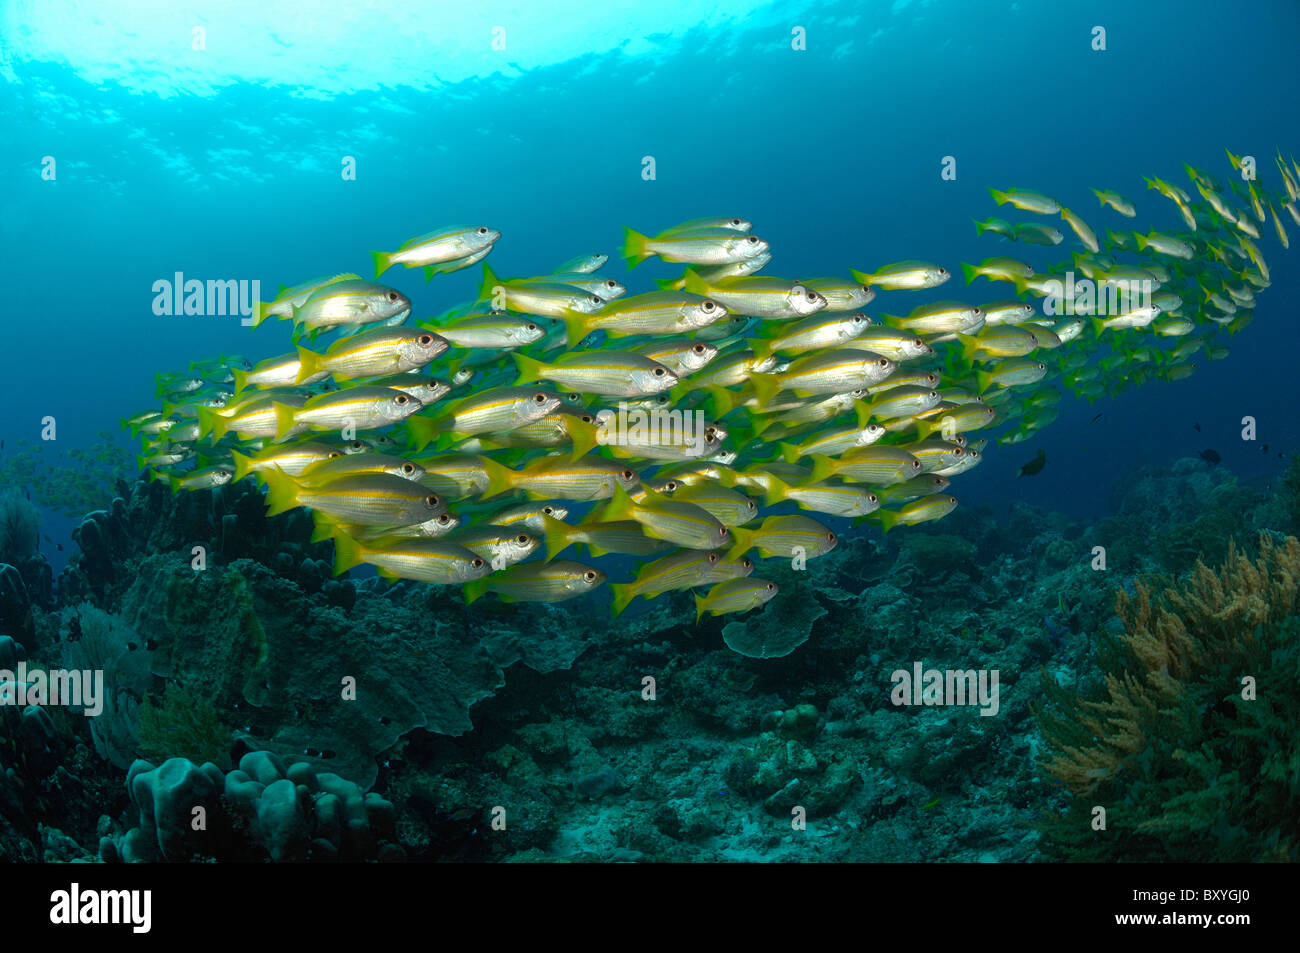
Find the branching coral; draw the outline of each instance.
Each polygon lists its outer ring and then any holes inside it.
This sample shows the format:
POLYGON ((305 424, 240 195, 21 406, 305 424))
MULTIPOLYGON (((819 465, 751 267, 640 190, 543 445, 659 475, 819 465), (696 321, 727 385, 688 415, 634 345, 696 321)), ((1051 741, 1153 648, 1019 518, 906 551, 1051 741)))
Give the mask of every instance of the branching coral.
POLYGON ((211 701, 174 683, 168 683, 160 705, 148 698, 139 708, 139 734, 141 751, 149 757, 162 761, 168 756, 190 757, 200 762, 212 762, 221 767, 229 767, 233 735, 222 723, 216 708, 211 701))
POLYGON ((18 491, 10 489, 0 493, 0 563, 16 564, 36 553, 39 542, 39 516, 37 511, 18 491))
POLYGON ((1156 596, 1140 582, 1133 597, 1121 592, 1116 601, 1125 634, 1100 647, 1104 683, 1091 693, 1075 693, 1044 677, 1048 704, 1036 711, 1049 751, 1044 770, 1072 794, 1067 813, 1044 824, 1049 840, 1076 859, 1139 860, 1292 860, 1300 858, 1300 733, 1300 618, 1295 617, 1300 589, 1300 542, 1292 537, 1279 544, 1264 533, 1255 562, 1230 543, 1224 565, 1216 572, 1199 561, 1185 582, 1156 596), (1089 823, 1096 805, 1107 809, 1107 830, 1093 830, 1089 823))

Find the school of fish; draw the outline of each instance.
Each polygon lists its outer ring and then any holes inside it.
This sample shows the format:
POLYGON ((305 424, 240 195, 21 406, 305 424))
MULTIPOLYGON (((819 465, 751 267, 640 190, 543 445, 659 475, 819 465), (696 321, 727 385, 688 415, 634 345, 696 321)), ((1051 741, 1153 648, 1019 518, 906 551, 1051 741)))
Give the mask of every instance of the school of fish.
POLYGON ((334 539, 336 575, 365 562, 386 578, 462 586, 468 602, 490 592, 504 601, 560 602, 604 586, 608 574, 596 563, 608 555, 636 560, 631 581, 609 584, 616 615, 636 598, 692 589, 699 618, 762 607, 778 589, 755 573, 763 559, 810 560, 834 548, 839 537, 824 520, 872 521, 883 529, 940 520, 957 505, 949 481, 980 463, 991 434, 1000 444, 1024 441, 1056 419, 1063 390, 1091 401, 1149 380, 1186 378, 1200 360, 1226 357, 1228 336, 1246 326, 1270 272, 1258 245, 1267 230, 1288 248, 1287 216, 1300 227, 1300 167, 1276 154, 1281 189, 1264 187, 1251 159, 1227 153, 1233 171, 1222 181, 1187 165, 1188 187, 1148 178, 1149 203, 1171 203, 1183 227, 1169 233, 1128 231, 1138 204, 1114 191, 1096 190, 1101 231, 1047 195, 1018 189, 990 190, 1000 209, 1024 213, 1019 222, 995 217, 976 223, 977 233, 1021 246, 1080 246, 1043 272, 1014 256, 962 265, 965 298, 908 308, 908 291, 945 286, 954 274, 936 262, 908 260, 836 277, 778 278, 761 272, 774 256, 768 241, 743 218, 692 219, 651 236, 627 229, 622 253, 630 270, 651 257, 686 266, 681 275, 639 295, 600 273, 606 254, 583 255, 537 276, 501 278, 485 260, 502 235, 487 225, 445 227, 374 256, 374 275, 340 274, 288 287, 253 311, 255 325, 292 322, 294 349, 258 363, 229 355, 156 378, 162 406, 122 421, 145 442, 138 463, 178 493, 256 477, 265 484, 268 516, 305 506, 312 511, 316 539, 334 539), (423 269, 426 280, 482 263, 479 299, 417 321, 411 299, 380 281, 393 266, 423 269))

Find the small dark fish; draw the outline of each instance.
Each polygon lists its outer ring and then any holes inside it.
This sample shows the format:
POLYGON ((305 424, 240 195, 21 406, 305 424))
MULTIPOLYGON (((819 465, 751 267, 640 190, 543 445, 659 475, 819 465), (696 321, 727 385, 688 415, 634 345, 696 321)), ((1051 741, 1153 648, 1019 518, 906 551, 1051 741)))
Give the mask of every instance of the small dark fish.
POLYGON ((1019 468, 1017 478, 1027 475, 1034 475, 1040 472, 1046 464, 1046 455, 1044 450, 1040 449, 1035 458, 1026 464, 1019 468))
POLYGON ((1198 432, 1201 432, 1201 426, 1199 423, 1195 423, 1192 425, 1194 430, 1198 432))
POLYGON ((61 543, 57 543, 56 546, 57 551, 63 552, 64 548, 61 543))
POLYGON ((1267 453, 1269 450, 1269 445, 1265 443, 1261 445, 1261 452, 1267 453))
POLYGON ((1100 413, 1094 416, 1090 422, 1090 424, 1094 424, 1100 420, 1104 414, 1100 413))
POLYGON ((27 488, 25 491, 27 502, 31 500, 30 488, 27 488))
POLYGON ((1219 453, 1212 449, 1206 449, 1200 452, 1199 456, 1212 465, 1218 465, 1221 461, 1221 457, 1219 453))

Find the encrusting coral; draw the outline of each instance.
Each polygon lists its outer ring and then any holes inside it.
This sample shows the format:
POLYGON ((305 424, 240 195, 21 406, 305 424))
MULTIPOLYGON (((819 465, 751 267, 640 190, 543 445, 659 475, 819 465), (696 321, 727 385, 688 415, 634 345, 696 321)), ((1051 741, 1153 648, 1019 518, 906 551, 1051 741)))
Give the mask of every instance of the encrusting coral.
POLYGON ((1295 615, 1300 587, 1300 540, 1260 534, 1258 559, 1253 561, 1230 543, 1224 565, 1216 572, 1200 561, 1182 585, 1165 589, 1158 598, 1140 581, 1133 597, 1121 591, 1116 599, 1125 634, 1098 647, 1104 682, 1093 692, 1076 693, 1044 678, 1049 704, 1036 711, 1050 752, 1044 766, 1048 774, 1071 792, 1068 812, 1043 824, 1049 839, 1075 859, 1140 860, 1293 860, 1300 856, 1300 718, 1300 619, 1295 615), (1097 806, 1106 808, 1106 830, 1092 829, 1097 806))

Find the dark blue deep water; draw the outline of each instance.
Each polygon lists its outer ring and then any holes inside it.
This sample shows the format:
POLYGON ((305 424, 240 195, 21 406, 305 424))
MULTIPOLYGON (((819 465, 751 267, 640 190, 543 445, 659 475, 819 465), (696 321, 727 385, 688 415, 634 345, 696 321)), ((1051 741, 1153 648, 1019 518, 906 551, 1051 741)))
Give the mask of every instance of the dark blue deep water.
MULTIPOLYGON (((37 440, 41 416, 55 415, 64 448, 150 403, 155 372, 234 350, 260 360, 283 347, 227 318, 156 318, 151 284, 172 276, 259 279, 267 290, 330 272, 369 268, 368 249, 389 246, 444 222, 489 221, 505 235, 490 259, 498 274, 537 273, 586 250, 616 253, 623 225, 650 231, 693 216, 742 214, 774 245, 773 275, 835 274, 910 257, 952 264, 1017 251, 975 236, 970 220, 996 214, 987 187, 1037 188, 1100 222, 1091 187, 1112 188, 1138 201, 1142 225, 1176 228, 1175 208, 1141 186, 1143 174, 1184 182, 1183 161, 1223 177, 1225 148, 1258 155, 1267 181, 1274 149, 1293 150, 1298 80, 1288 61, 1300 8, 1287 0, 1256 3, 1248 16, 1214 2, 913 2, 670 5, 589 27, 587 14, 477 6, 446 21, 436 9, 345 16, 264 14, 255 6, 153 17, 91 13, 42 14, 44 4, 8 5, 10 48, 0 98, 7 183, 0 215, 7 302, 4 434, 37 440), (207 24, 206 51, 190 50, 192 26, 207 24), (940 180, 940 160, 956 157, 957 180, 940 180), (806 27, 807 50, 791 50, 792 27, 806 27), (356 181, 341 180, 342 157, 356 157, 356 181), (56 181, 41 180, 44 155, 58 161, 56 181), (1091 29, 1105 26, 1107 50, 1093 52, 1091 29), (641 158, 656 158, 657 179, 643 181, 641 158), (506 26, 504 52, 491 49, 496 25, 506 26)), ((1240 417, 1256 416, 1262 440, 1283 449, 1300 443, 1290 406, 1296 396, 1290 312, 1299 294, 1295 268, 1266 232, 1273 284, 1227 360, 1202 365, 1187 381, 1155 384, 1091 406, 1070 403, 1030 450, 1000 451, 963 480, 963 501, 1026 500, 1083 514, 1105 510, 1109 481, 1126 469, 1215 446, 1241 474, 1268 480, 1277 460, 1240 443, 1240 417), (1034 483, 1007 481, 1040 444, 1052 463, 1034 483)), ((429 316, 477 291, 477 267, 426 286, 415 271, 388 276, 429 316)), ((652 262, 638 270, 632 289, 670 272, 652 262)))

